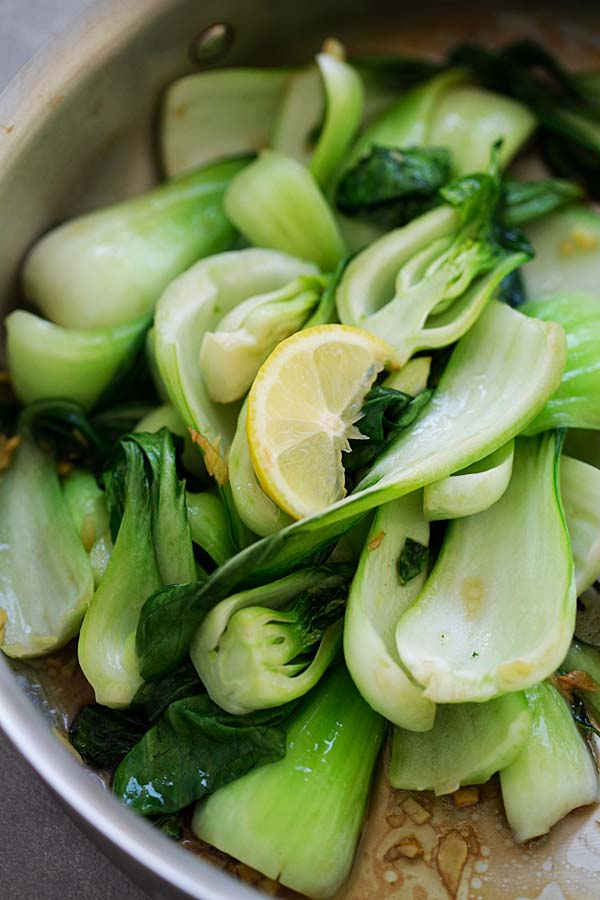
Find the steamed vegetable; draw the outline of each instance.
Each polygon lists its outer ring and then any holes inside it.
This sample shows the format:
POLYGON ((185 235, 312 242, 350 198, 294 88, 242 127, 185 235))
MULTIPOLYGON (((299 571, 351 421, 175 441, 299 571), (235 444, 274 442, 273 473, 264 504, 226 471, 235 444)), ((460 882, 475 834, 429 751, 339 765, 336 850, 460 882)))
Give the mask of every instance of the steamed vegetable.
POLYGON ((276 249, 314 263, 325 271, 332 271, 347 252, 332 211, 311 173, 295 160, 278 152, 267 150, 241 174, 232 181, 225 198, 226 214, 252 245, 276 249))
POLYGON ((588 91, 544 48, 532 40, 524 40, 502 48, 499 52, 489 51, 480 46, 467 44, 459 47, 452 54, 451 61, 455 64, 466 65, 483 84, 492 89, 509 95, 529 107, 541 126, 539 145, 545 161, 560 175, 575 178, 584 183, 592 196, 598 198, 600 190, 600 105, 594 91, 588 91))
POLYGON ((423 697, 422 689, 410 679, 399 658, 395 643, 395 631, 400 616, 415 602, 427 577, 429 546, 429 527, 422 514, 422 493, 418 491, 382 506, 377 510, 366 540, 349 594, 344 633, 344 649, 346 664, 357 688, 370 706, 390 721, 412 731, 425 731, 433 727, 435 705, 423 697))
POLYGON ((430 521, 443 520, 472 515, 486 510, 502 497, 509 485, 512 473, 514 453, 514 441, 510 441, 491 455, 444 479, 425 486, 423 498, 425 518, 430 521))
POLYGON ((559 295, 536 302, 527 303, 522 309, 525 314, 549 321, 559 322, 563 326, 567 340, 567 358, 565 370, 560 386, 528 428, 530 434, 558 427, 600 429, 600 357, 597 350, 600 345, 600 300, 596 294, 573 293, 559 295))
POLYGON ((228 459, 230 480, 233 499, 240 517, 246 526, 258 535, 263 536, 276 533, 293 521, 262 489, 251 462, 246 430, 247 418, 247 407, 245 402, 240 412, 228 459))
POLYGON ((194 428, 216 449, 225 452, 234 435, 237 409, 214 404, 208 396, 199 364, 199 353, 204 335, 217 327, 223 316, 246 299, 280 289, 299 275, 316 275, 315 266, 274 250, 248 249, 214 256, 195 265, 172 283, 161 297, 157 307, 155 323, 155 346, 158 365, 172 403, 186 426, 194 428))
POLYGON ((504 806, 509 824, 517 840, 526 841, 548 832, 553 825, 575 808, 598 801, 598 777, 592 756, 572 717, 568 704, 551 684, 543 683, 527 690, 527 698, 533 717, 532 732, 524 748, 512 763, 501 771, 500 778, 504 806))
POLYGON ((26 298, 36 305, 50 321, 69 329, 105 328, 119 325, 151 312, 160 295, 171 280, 200 258, 230 248, 236 233, 223 212, 223 198, 229 182, 247 164, 247 159, 236 159, 215 164, 181 176, 129 201, 81 217, 56 228, 34 245, 26 261, 23 276, 23 287, 26 298))
POLYGON ((598 255, 600 251, 600 214, 589 207, 578 204, 539 220, 527 226, 527 233, 535 250, 535 258, 522 270, 528 293, 532 300, 536 301, 559 294, 584 292, 593 297, 598 293, 598 255))
POLYGON ((193 639, 190 649, 191 659, 212 700, 228 712, 240 715, 259 709, 278 706, 302 696, 321 678, 341 646, 343 616, 350 574, 345 566, 302 570, 270 584, 234 595, 222 601, 209 612, 193 639))
POLYGON ((96 588, 107 567, 113 545, 109 528, 108 511, 104 492, 100 488, 96 479, 90 472, 82 469, 76 469, 65 477, 62 484, 63 494, 73 522, 88 554, 94 577, 94 583, 96 588))
POLYGON ((308 166, 318 184, 325 190, 337 176, 339 166, 343 161, 362 119, 364 101, 362 80, 356 70, 345 62, 343 47, 334 40, 325 41, 323 51, 316 56, 316 67, 306 67, 290 77, 273 131, 272 144, 274 149, 291 157, 308 166), (318 138, 313 141, 313 133, 318 132, 318 138))
POLYGON ((447 147, 451 153, 454 173, 459 175, 481 170, 486 165, 491 145, 503 138, 500 162, 505 167, 534 130, 535 119, 522 104, 470 84, 464 70, 455 69, 443 72, 405 92, 396 103, 370 124, 354 147, 352 160, 356 161, 374 145, 399 149, 422 146, 447 147))
POLYGON ((12 382, 16 394, 23 403, 57 398, 75 401, 87 410, 93 406, 127 361, 135 355, 150 323, 147 316, 109 328, 86 330, 72 330, 63 328, 23 310, 11 312, 5 321, 7 332, 7 353, 12 382))
POLYGON ((113 789, 118 798, 143 816, 179 811, 198 799, 219 789, 255 768, 281 759, 285 755, 286 733, 282 726, 291 713, 289 707, 265 710, 243 717, 232 716, 222 710, 205 695, 201 694, 172 702, 163 715, 129 752, 119 765, 114 776, 113 789))
POLYGON ((438 795, 451 793, 463 785, 481 784, 487 782, 493 774, 511 764, 527 742, 531 732, 532 716, 524 693, 513 692, 483 703, 440 705, 436 708, 435 722, 430 730, 419 734, 400 728, 394 728, 389 778, 392 787, 408 790, 432 790, 438 795))
POLYGON ((200 350, 200 365, 205 386, 212 401, 222 403, 229 403, 243 398, 250 388, 260 367, 278 343, 301 328, 307 321, 317 306, 324 286, 322 279, 317 276, 302 275, 283 287, 270 292, 251 297, 241 303, 225 316, 214 329, 205 333, 200 350))
POLYGON ((187 514, 192 541, 204 550, 214 561, 218 565, 222 565, 235 554, 227 512, 221 499, 209 493, 195 493, 187 492, 186 497, 187 514))
POLYGON ((150 409, 138 422, 134 430, 138 432, 145 432, 154 433, 165 427, 174 435, 183 439, 183 449, 181 455, 181 462, 186 470, 204 480, 207 478, 206 470, 203 464, 201 449, 194 443, 186 426, 174 406, 168 403, 150 409))
POLYGON ((135 647, 135 632, 140 610, 145 600, 163 584, 188 581, 196 578, 183 486, 179 481, 175 469, 175 457, 170 434, 164 429, 156 435, 132 435, 121 442, 121 453, 104 476, 109 504, 109 519, 115 543, 106 571, 95 594, 82 626, 78 651, 81 668, 94 689, 97 702, 107 706, 128 706, 142 682, 135 647))
POLYGON ((162 158, 167 175, 171 177, 220 159, 262 149, 269 144, 270 134, 290 73, 287 69, 223 68, 185 76, 174 82, 167 90, 162 109, 161 134, 162 158))
POLYGON ((349 874, 363 822, 374 765, 384 734, 384 722, 360 697, 343 667, 338 667, 327 676, 297 710, 287 729, 287 745, 284 759, 255 771, 218 792, 196 808, 192 826, 197 836, 294 890, 315 898, 333 898, 349 874))
POLYGON ((565 516, 569 532, 573 557, 577 595, 581 595, 586 590, 600 577, 600 469, 563 454, 561 459, 560 474, 560 487, 565 516))
POLYGON ((29 436, 23 436, 8 469, 0 474, 0 606, 3 625, 0 647, 7 656, 19 658, 39 656, 59 649, 76 635, 93 593, 93 575, 83 542, 72 519, 69 507, 61 488, 54 461, 49 454, 39 449, 29 436))
POLYGON ((143 608, 137 635, 137 646, 143 675, 148 680, 172 669, 184 658, 195 630, 204 616, 208 602, 213 605, 242 586, 265 584, 301 566, 307 559, 331 546, 372 508, 398 498, 458 470, 493 452, 521 431, 558 386, 565 360, 564 335, 560 326, 524 316, 506 306, 493 303, 455 349, 433 398, 413 429, 402 432, 381 455, 351 495, 321 513, 294 524, 246 548, 213 575, 206 585, 187 585, 158 592, 143 608), (170 633, 165 643, 164 636, 173 617, 181 624, 176 634, 170 633))
POLYGON ((455 341, 471 327, 503 278, 528 259, 526 253, 505 248, 499 240, 493 221, 501 194, 496 160, 488 172, 455 181, 443 188, 442 193, 448 204, 423 215, 404 227, 382 237, 353 259, 345 271, 337 291, 336 300, 341 321, 367 330, 391 342, 396 350, 401 365, 415 352, 425 348, 442 347, 455 341))
POLYGON ((500 500, 485 512, 452 521, 448 526, 437 563, 414 605, 400 618, 396 634, 397 652, 414 679, 425 688, 425 696, 438 703, 481 701, 535 685, 559 666, 569 647, 575 624, 576 599, 571 548, 560 499, 558 470, 561 439, 552 433, 533 439, 519 439, 516 443, 512 476, 509 487, 500 500))

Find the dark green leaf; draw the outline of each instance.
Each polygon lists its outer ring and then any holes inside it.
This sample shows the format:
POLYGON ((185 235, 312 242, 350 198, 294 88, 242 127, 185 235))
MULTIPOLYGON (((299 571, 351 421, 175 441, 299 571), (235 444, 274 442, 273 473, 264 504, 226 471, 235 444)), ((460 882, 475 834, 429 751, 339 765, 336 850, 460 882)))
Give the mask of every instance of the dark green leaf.
POLYGON ((97 704, 91 704, 83 708, 74 721, 69 732, 69 741, 85 761, 98 768, 110 770, 123 759, 130 750, 140 740, 149 725, 140 711, 111 709, 97 704))
POLYGON ((520 269, 516 269, 504 278, 500 284, 497 296, 498 300, 505 303, 514 308, 518 308, 527 302, 527 295, 524 281, 520 269))
POLYGON ((555 211, 581 197, 583 193, 579 185, 563 179, 547 179, 543 180, 523 182, 511 181, 505 181, 503 185, 500 212, 500 218, 504 226, 519 226, 555 211))
POLYGON ((455 208, 463 224, 467 223, 471 229, 476 230, 486 226, 494 217, 500 200, 501 192, 501 176, 499 166, 499 151, 503 141, 498 141, 492 146, 489 166, 486 172, 470 174, 456 178, 441 188, 440 193, 444 200, 450 205, 455 208))
POLYGON ((444 148, 413 148, 399 149, 374 146, 368 155, 361 159, 356 166, 345 174, 339 184, 337 194, 337 205, 344 213, 378 223, 390 228, 402 225, 439 203, 438 191, 448 179, 450 174, 450 153, 444 148))
POLYGON ((166 835, 176 841, 181 839, 183 828, 182 816, 178 814, 166 814, 152 819, 152 824, 166 835))
POLYGON ((96 704, 86 705, 74 720, 69 732, 70 742, 85 760, 96 767, 110 770, 122 760, 129 751, 141 738, 151 725, 172 702, 204 692, 204 688, 192 664, 188 661, 178 669, 162 679, 143 685, 138 691, 129 708, 125 710, 114 709, 96 704))
POLYGON ((346 472, 353 472, 371 465, 387 444, 391 441, 403 430, 412 424, 429 401, 432 394, 432 390, 425 390, 415 398, 400 391, 377 385, 366 394, 361 411, 361 417, 356 424, 367 440, 354 440, 350 442, 351 452, 344 455, 343 461, 346 472))
POLYGON ((399 580, 402 585, 405 585, 422 572, 427 564, 429 556, 429 547, 418 542, 409 537, 407 537, 400 553, 397 564, 399 580))
POLYGON ((291 704, 272 710, 264 710, 245 716, 234 716, 225 712, 204 695, 178 701, 172 704, 157 724, 150 729, 119 765, 114 778, 114 791, 121 800, 143 815, 152 815, 176 812, 259 766, 283 758, 286 746, 286 734, 282 726, 296 704, 291 704))
POLYGON ((428 60, 406 57, 383 55, 373 55, 369 56, 353 56, 349 62, 357 69, 365 81, 384 88, 399 90, 404 90, 430 78, 442 70, 443 66, 439 63, 428 60))
POLYGON ((600 197, 600 105, 596 94, 585 89, 577 78, 566 71, 546 49, 532 41, 523 41, 506 47, 499 52, 489 51, 477 45, 462 45, 453 52, 449 62, 467 66, 486 87, 509 95, 529 106, 542 126, 539 136, 539 145, 545 159, 558 174, 583 183, 594 198, 600 197))
POLYGON ((578 726, 585 732, 591 732, 600 738, 600 732, 591 721, 587 712, 584 700, 577 694, 573 694, 570 702, 570 706, 573 718, 578 726))
POLYGON ((179 668, 160 679, 152 682, 143 684, 137 692, 132 702, 132 707, 141 712, 148 723, 154 722, 172 702, 199 694, 204 692, 204 688, 191 661, 187 660, 179 668))
POLYGON ((97 472, 101 471, 114 448, 114 441, 107 437, 101 429, 97 427, 78 404, 68 401, 55 400, 49 401, 41 400, 26 406, 19 419, 19 428, 30 430, 34 438, 41 446, 52 451, 59 459, 83 466, 97 472))
POLYGON ((326 588, 315 588, 307 590, 297 597, 290 606, 286 608, 286 613, 293 613, 296 618, 294 629, 304 652, 308 652, 321 642, 324 632, 333 624, 344 616, 348 592, 348 585, 355 572, 355 566, 339 565, 335 567, 341 576, 346 576, 346 581, 338 585, 326 588))

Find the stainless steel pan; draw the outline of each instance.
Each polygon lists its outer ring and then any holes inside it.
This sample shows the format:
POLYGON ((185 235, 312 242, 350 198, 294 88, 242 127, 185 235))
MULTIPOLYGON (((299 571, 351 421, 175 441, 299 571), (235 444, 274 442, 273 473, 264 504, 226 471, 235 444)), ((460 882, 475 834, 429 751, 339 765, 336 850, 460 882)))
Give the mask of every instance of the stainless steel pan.
MULTIPOLYGON (((198 56, 222 52, 227 64, 301 61, 314 52, 325 37, 334 33, 354 49, 432 53, 466 37, 494 43, 529 33, 551 43, 571 64, 600 66, 600 7, 592 3, 528 3, 526 14, 517 0, 492 5, 443 1, 416 4, 378 0, 176 0, 99 0, 66 34, 46 47, 17 77, 0 98, 0 303, 5 312, 15 304, 18 266, 31 240, 64 216, 134 193, 152 183, 158 173, 153 141, 157 103, 161 90, 174 78, 197 67, 198 56), (228 27, 205 32, 209 26, 223 23, 228 27)), ((453 811, 447 804, 429 805, 427 821, 420 824, 404 812, 404 826, 398 824, 405 797, 392 795, 381 781, 356 872, 344 900, 443 900, 450 898, 589 900, 599 897, 600 834, 595 811, 575 815, 556 829, 552 837, 527 850, 517 849, 497 822, 497 801, 490 795, 477 813, 453 811), (398 868, 386 864, 386 853, 399 827, 417 832, 434 848, 417 864, 398 868), (458 875, 439 870, 439 846, 453 840, 459 857, 467 843, 467 856, 458 875)), ((0 659, 0 727, 107 855, 155 897, 212 900, 250 900, 258 893, 208 863, 175 845, 118 804, 70 755, 20 690, 6 660, 0 659)))

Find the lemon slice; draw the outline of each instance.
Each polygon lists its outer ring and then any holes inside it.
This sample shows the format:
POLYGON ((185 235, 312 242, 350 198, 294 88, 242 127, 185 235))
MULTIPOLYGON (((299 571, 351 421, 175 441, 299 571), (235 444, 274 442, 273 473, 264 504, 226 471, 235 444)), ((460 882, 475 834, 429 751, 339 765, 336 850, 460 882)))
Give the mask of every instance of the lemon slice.
POLYGON ((294 518, 309 516, 327 507, 345 495, 342 451, 349 450, 349 440, 362 436, 355 424, 359 418, 363 400, 378 374, 393 357, 393 349, 378 338, 357 328, 339 325, 322 325, 296 333, 279 344, 259 370, 249 394, 248 403, 247 434, 252 463, 262 487, 278 506, 294 518))

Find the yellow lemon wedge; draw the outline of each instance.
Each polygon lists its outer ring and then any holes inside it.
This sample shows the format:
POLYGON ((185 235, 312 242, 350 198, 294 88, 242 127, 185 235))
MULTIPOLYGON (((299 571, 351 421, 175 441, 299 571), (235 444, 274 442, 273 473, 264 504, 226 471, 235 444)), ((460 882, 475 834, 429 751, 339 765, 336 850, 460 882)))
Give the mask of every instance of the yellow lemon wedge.
POLYGON ((253 467, 264 490, 282 510, 297 519, 319 512, 343 497, 345 492, 342 452, 350 449, 349 440, 362 437, 356 424, 360 417, 363 400, 381 370, 393 360, 394 349, 378 338, 357 328, 340 325, 321 325, 298 332, 280 343, 259 370, 248 396, 247 436, 253 467))

